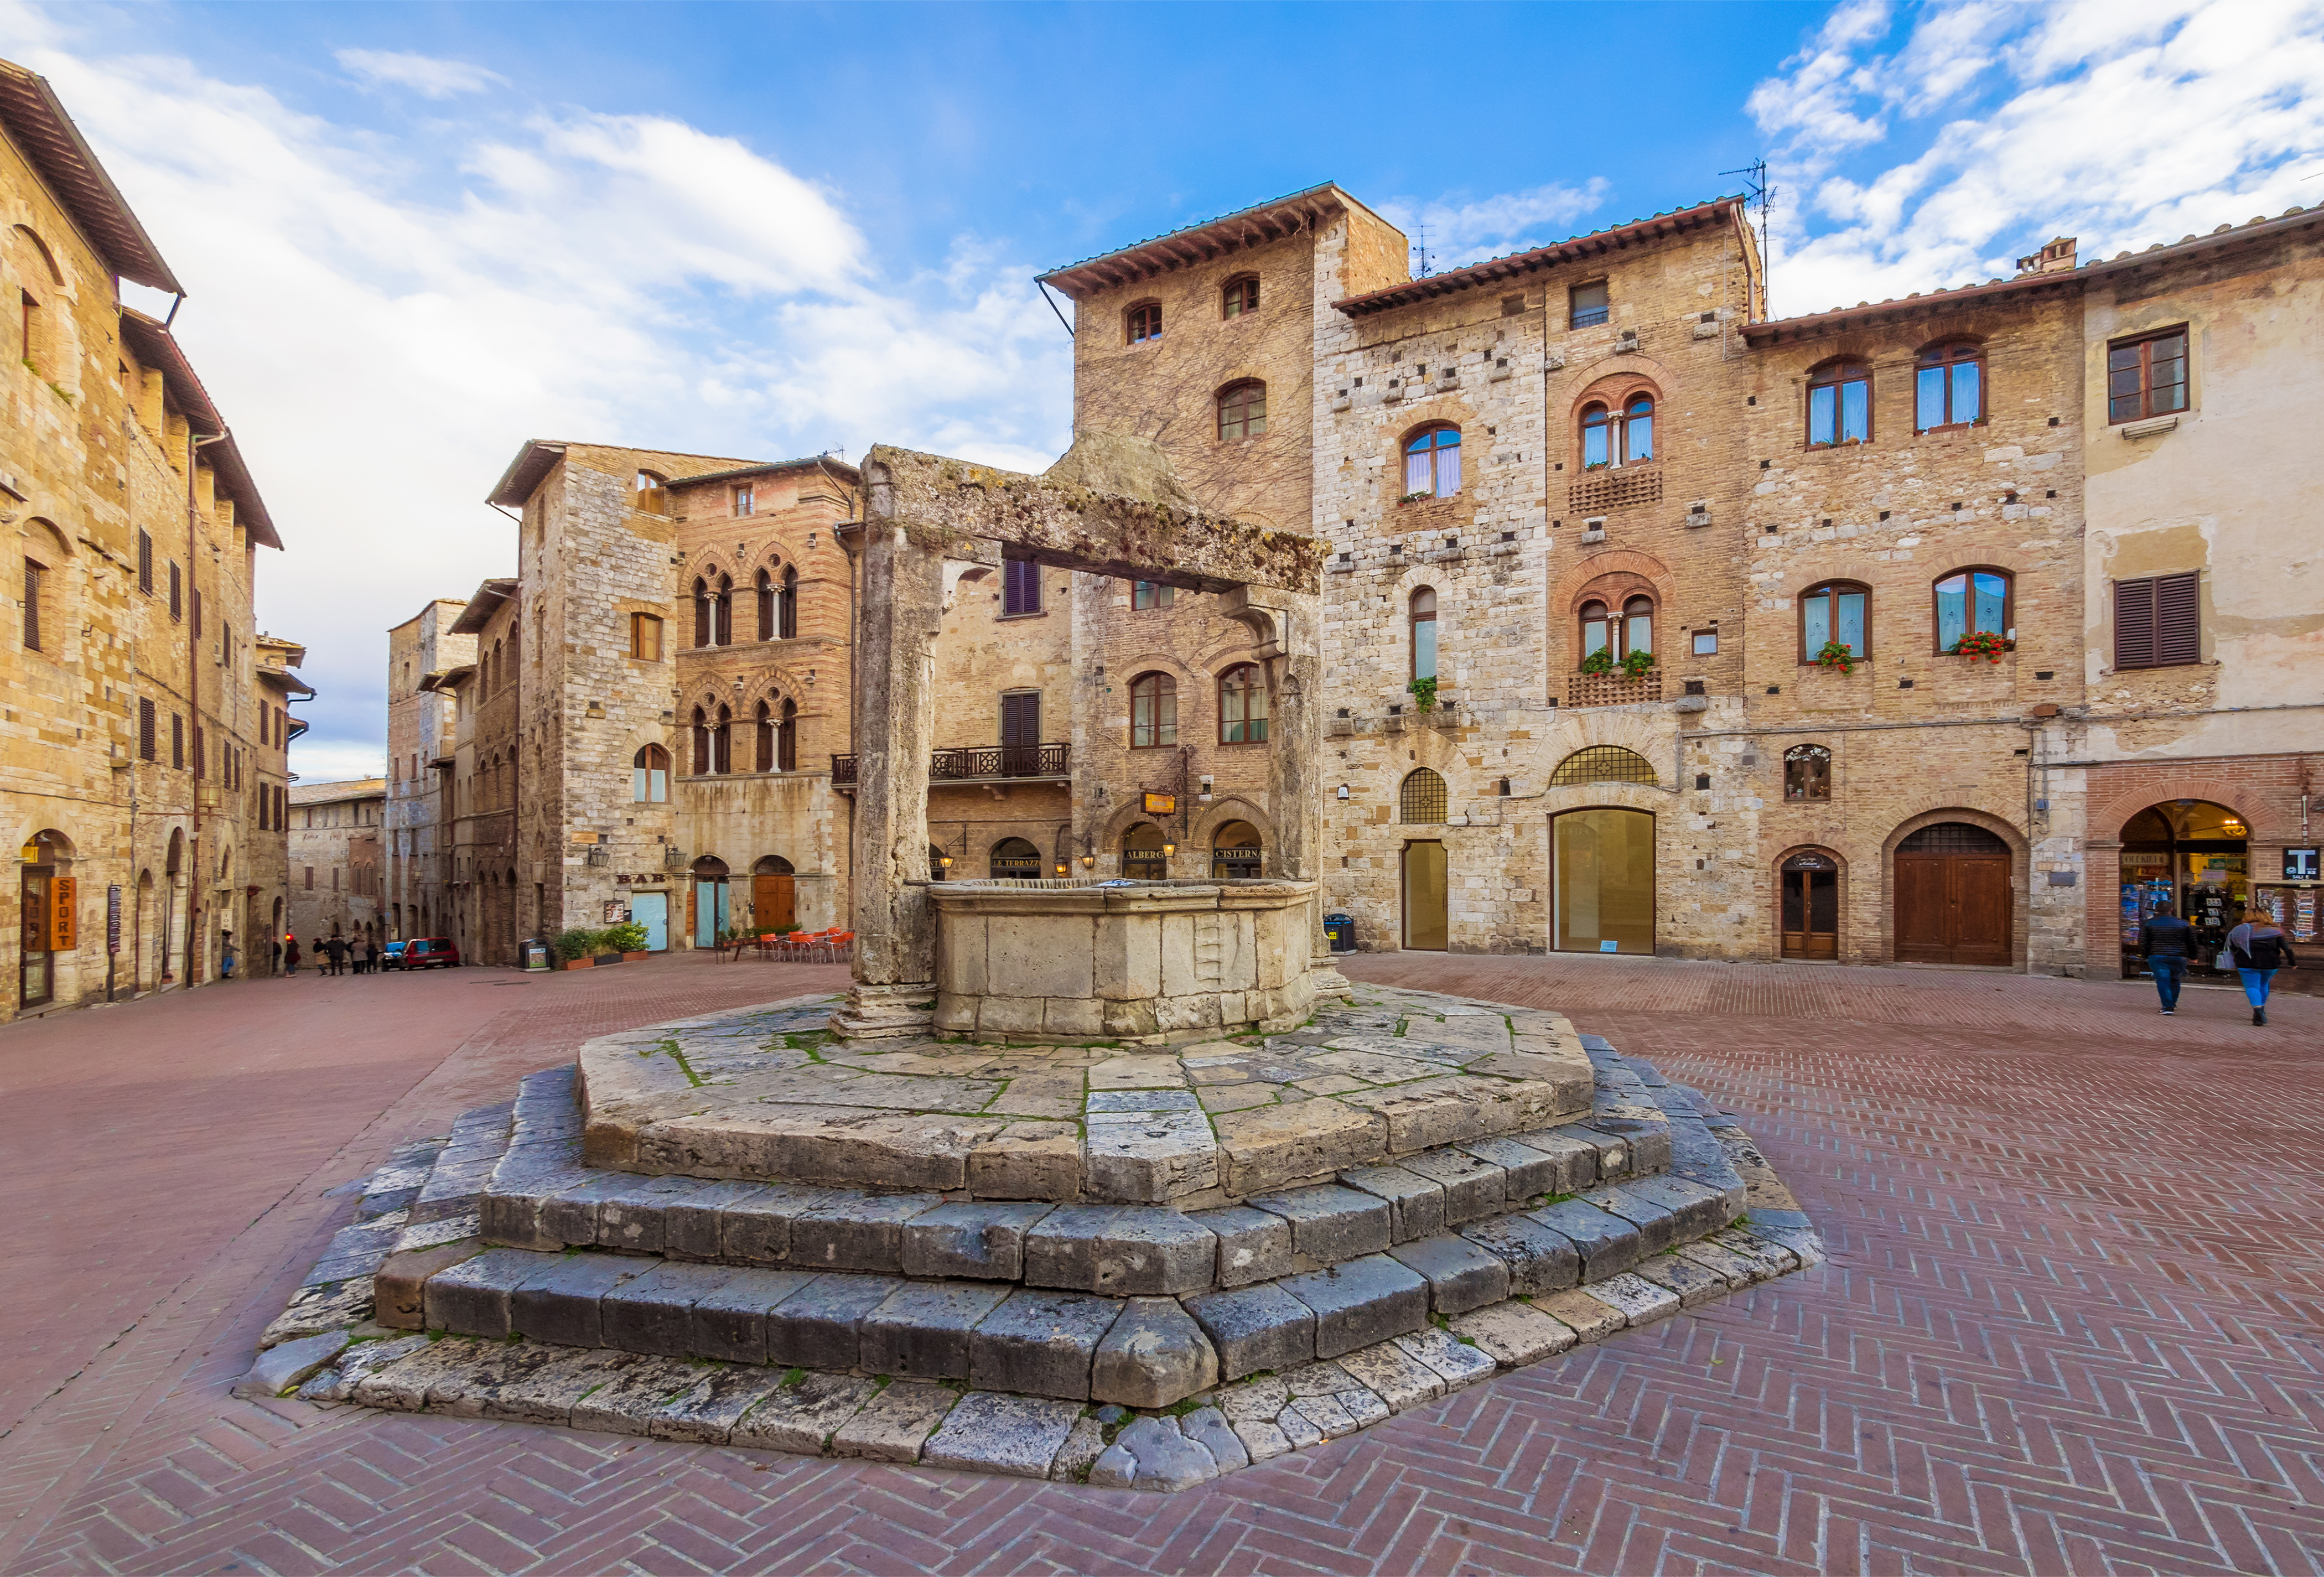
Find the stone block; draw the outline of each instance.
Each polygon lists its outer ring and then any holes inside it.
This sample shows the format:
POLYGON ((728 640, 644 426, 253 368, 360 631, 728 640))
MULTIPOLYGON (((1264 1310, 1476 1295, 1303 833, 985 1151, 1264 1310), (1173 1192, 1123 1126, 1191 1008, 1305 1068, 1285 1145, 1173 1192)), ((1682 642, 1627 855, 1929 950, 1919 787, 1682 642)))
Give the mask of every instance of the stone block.
POLYGON ((1168 1298, 1130 1298, 1096 1348, 1088 1395, 1094 1400, 1148 1409, 1167 1407, 1218 1384, 1219 1364, 1216 1351, 1195 1320, 1176 1300, 1168 1298))
POLYGON ((572 1401, 569 1424, 573 1428, 643 1437, 664 1408, 697 1385, 703 1372, 695 1366, 664 1357, 625 1354, 632 1361, 572 1401))
POLYGON ((1591 1296, 1578 1287, 1535 1296, 1531 1301, 1535 1308, 1555 1318, 1571 1328, 1582 1342, 1596 1342, 1622 1330, 1628 1322, 1617 1307, 1591 1296))
POLYGON ((457 1394, 475 1357, 486 1349, 484 1342, 454 1337, 432 1342, 401 1358, 378 1368, 357 1382, 349 1399, 363 1406, 410 1412, 421 1411, 439 1388, 447 1395, 457 1394))
POLYGON ((352 1401, 356 1387, 373 1373, 430 1345, 425 1334, 413 1333, 395 1338, 359 1342, 345 1350, 331 1366, 318 1371, 300 1386, 296 1394, 300 1399, 316 1403, 352 1401))
POLYGON ((1580 1290, 1619 1311, 1627 1324, 1634 1327, 1675 1314, 1682 1305, 1676 1295, 1635 1273, 1625 1272, 1594 1283, 1580 1290))
POLYGON ((1155 1205, 1219 1185, 1219 1154, 1208 1117, 1200 1109, 1136 1113, 1092 1113, 1087 1120, 1084 1160, 1084 1192, 1092 1199, 1155 1205))
POLYGON ((700 1261, 716 1261, 723 1257, 722 1212, 770 1191, 770 1185, 745 1180, 720 1180, 706 1183, 698 1190, 669 1202, 662 1209, 663 1251, 667 1257, 700 1261))
POLYGON ((657 1439, 717 1444, 727 1443, 734 1428, 747 1413, 774 1394, 784 1384, 785 1371, 751 1366, 720 1366, 706 1371, 694 1370, 692 1383, 646 1414, 644 1434, 657 1439))
POLYGON ((1462 1237, 1502 1262, 1508 1270, 1511 1293, 1530 1294, 1572 1286, 1582 1278, 1582 1262, 1578 1250, 1570 1238, 1528 1216, 1510 1214, 1463 1227, 1462 1237))
POLYGON ((872 1372, 926 1379, 967 1379, 970 1373, 972 1332, 1010 1294, 1007 1287, 986 1284, 957 1282, 906 1282, 861 1319, 861 1351, 855 1365, 872 1372))
POLYGON ((871 1195, 844 1194, 800 1213, 791 1222, 788 1266, 802 1268, 857 1270, 894 1273, 901 1271, 903 1229, 911 1220, 944 1203, 940 1194, 922 1194, 871 1195))
POLYGON ((1065 1206, 1053 1212, 1027 1231, 1025 1278, 1028 1284, 1120 1296, 1157 1296, 1204 1290, 1213 1285, 1217 1263, 1216 1240, 1209 1231, 1176 1211, 1158 1207, 1065 1206))
POLYGON ((665 1248, 665 1213, 670 1205, 713 1185, 706 1180, 682 1176, 659 1176, 635 1178, 629 1186, 603 1194, 597 1201, 597 1245, 604 1248, 634 1252, 660 1254, 665 1248))
POLYGON ((1681 1176, 1658 1176, 1636 1179, 1622 1185, 1622 1191, 1670 1211, 1675 1219, 1674 1240, 1692 1240, 1728 1226, 1740 1212, 1738 1204, 1723 1190, 1681 1176))
POLYGON ((1105 1004, 1093 997, 1050 997, 1043 1000, 1042 1034, 1051 1038, 1102 1037, 1105 1004))
POLYGON ((1081 1197, 1081 1132, 1074 1122, 1011 1122, 998 1133, 975 1144, 967 1156, 964 1171, 966 1190, 979 1199, 1071 1202, 1081 1197))
POLYGON ((1391 1241, 1401 1242, 1438 1234, 1446 1228, 1443 1189, 1440 1184, 1400 1167, 1379 1166, 1352 1168, 1342 1173, 1340 1182, 1384 1200, 1389 1206, 1391 1241))
POLYGON ((1133 1055, 1110 1058, 1091 1065, 1087 1074, 1088 1092, 1175 1089, 1184 1087, 1186 1082, 1180 1064, 1176 1055, 1133 1055))
POLYGON ((570 1246, 595 1244, 597 1240, 599 1204, 604 1197, 626 1192, 640 1181, 635 1176, 621 1172, 603 1172, 540 1199, 538 1208, 537 1231, 540 1238, 570 1246))
POLYGON ((1222 1379, 1231 1380, 1263 1370, 1283 1370, 1314 1359, 1316 1316, 1310 1305, 1294 1296, 1277 1281, 1246 1287, 1187 1298, 1183 1305, 1211 1340, 1217 1354, 1222 1379))
POLYGON ((1427 1283, 1418 1275, 1382 1253, 1284 1280, 1277 1285, 1313 1310, 1316 1315, 1314 1352, 1318 1358, 1329 1358, 1425 1325, 1429 1301, 1427 1283))
POLYGON ((510 1323, 512 1330, 538 1341, 574 1347, 604 1347, 600 1303, 605 1294, 650 1268, 650 1262, 595 1252, 578 1252, 563 1257, 555 1265, 519 1285, 510 1296, 510 1323))
POLYGON ((1490 1376, 1498 1367, 1497 1360, 1487 1351, 1443 1329, 1430 1329, 1394 1338, 1394 1346, 1443 1377, 1449 1389, 1490 1376))
POLYGON ((1294 1252, 1319 1263, 1336 1263, 1387 1250, 1391 1240, 1389 1207, 1387 1202, 1369 1193, 1335 1184, 1253 1196, 1247 1202, 1252 1206, 1284 1218, 1291 1226, 1294 1252))
POLYGON ((922 1446, 959 1399, 960 1394, 945 1386, 901 1381, 888 1385, 833 1432, 829 1446, 835 1455, 892 1462, 916 1462, 922 1446))
POLYGON ((1455 1227, 1502 1213, 1508 1200, 1506 1174, 1493 1163, 1458 1150, 1442 1150, 1403 1157, 1400 1166, 1438 1184, 1443 1189, 1446 1226, 1455 1227))
POLYGON ((1626 1162, 1618 1171, 1606 1171, 1601 1164, 1601 1176, 1610 1179, 1618 1176, 1646 1176, 1665 1171, 1671 1165, 1674 1155, 1671 1126, 1665 1121, 1610 1117, 1592 1119, 1586 1126, 1595 1133, 1628 1147, 1626 1162))
POLYGON ((1658 1253, 1670 1247, 1676 1237, 1677 1217, 1673 1211, 1623 1186, 1610 1186, 1591 1191, 1582 1195, 1581 1201, 1626 1221, 1637 1229, 1644 1256, 1658 1253))
POLYGON ((1101 1342, 1123 1312, 1120 1301, 1079 1293, 1025 1288, 1011 1293, 977 1323, 970 1337, 967 1378, 978 1388, 1083 1401, 1090 1398, 1092 1368, 1101 1342))
POLYGON ((1553 1194, 1572 1193, 1595 1185, 1599 1180, 1597 1147, 1554 1130, 1533 1130, 1509 1136, 1514 1141, 1550 1159, 1554 1167, 1551 1185, 1538 1192, 1553 1194))
POLYGON ((719 1209, 720 1258, 731 1263, 764 1266, 788 1265, 791 1257, 791 1233, 798 1215, 845 1195, 828 1188, 772 1185, 724 1205, 719 1209))
POLYGON ((694 1308, 698 1299, 723 1287, 741 1272, 730 1267, 663 1261, 609 1290, 600 1301, 599 1316, 604 1345, 620 1350, 678 1359, 695 1354, 694 1308))
POLYGON ((1678 1296, 1683 1308, 1695 1308, 1731 1290, 1729 1279, 1703 1265, 1675 1252, 1642 1259, 1635 1273, 1678 1296))
POLYGON ((1452 1318, 1450 1324, 1456 1333, 1469 1338, 1503 1366, 1516 1367, 1535 1362, 1569 1349, 1578 1342, 1573 1329, 1522 1300, 1514 1298, 1452 1318))
POLYGON ((1088 1481, 1093 1487, 1143 1489, 1167 1492, 1186 1489, 1218 1476, 1218 1462, 1202 1444, 1183 1435, 1175 1418, 1141 1417, 1126 1425, 1093 1467, 1088 1481))
POLYGON ((1047 1479, 1080 1413, 1074 1405, 1032 1397, 973 1392, 961 1398, 922 1447, 919 1461, 928 1467, 962 1469, 1023 1478, 1047 1479))
POLYGON ((428 1328, 493 1339, 505 1338, 510 1333, 510 1297, 518 1286, 556 1263, 557 1256, 514 1249, 493 1249, 467 1259, 428 1278, 423 1296, 425 1321, 428 1328))
POLYGON ((731 1429, 727 1443, 735 1446, 779 1450, 806 1455, 821 1454, 833 1434, 855 1415, 879 1390, 876 1380, 834 1373, 807 1372, 796 1385, 780 1385, 746 1412, 731 1429))
POLYGON ((1400 1412, 1443 1396, 1447 1388, 1443 1378, 1389 1341, 1345 1353, 1339 1360, 1349 1374, 1376 1394, 1394 1411, 1400 1412))
POLYGON ((1107 1446, 1102 1425, 1095 1417, 1084 1416, 1075 1420, 1052 1463, 1050 1475, 1053 1481, 1072 1482, 1083 1480, 1107 1446))
POLYGON ((1303 1183, 1380 1160, 1387 1152, 1389 1125, 1384 1116, 1328 1098, 1215 1114, 1212 1123, 1226 1164, 1220 1182, 1230 1194, 1243 1195, 1303 1183))
POLYGON ((1635 1225, 1581 1200, 1568 1199, 1526 1213, 1533 1220, 1571 1239, 1581 1258, 1582 1281, 1591 1282, 1631 1268, 1643 1255, 1644 1250, 1635 1225))
POLYGON ((1209 1452, 1222 1471, 1233 1471, 1250 1465, 1251 1460, 1248 1450, 1234 1432, 1222 1413, 1217 1407, 1202 1407, 1185 1415, 1179 1420, 1182 1434, 1209 1452))
POLYGON ((1188 1219, 1213 1233, 1218 1240, 1216 1282, 1220 1287, 1231 1288, 1290 1274, 1294 1268, 1291 1223, 1280 1215, 1242 1204, 1190 1213, 1188 1219))
POLYGON ((1604 1131, 1591 1125, 1571 1123, 1557 1126, 1554 1131, 1560 1135, 1593 1147, 1598 1157, 1598 1176, 1601 1183, 1609 1182, 1629 1175, 1632 1168, 1631 1144, 1628 1138, 1604 1131))
POLYGON ((1435 1313, 1450 1315, 1507 1299, 1511 1290, 1511 1268, 1497 1256, 1459 1237, 1438 1236, 1388 1249, 1389 1257, 1419 1275, 1427 1282, 1430 1305, 1435 1313))
POLYGON ((1519 1140, 1505 1138, 1471 1140, 1460 1147, 1463 1151, 1501 1169, 1505 1175, 1506 1203, 1519 1205, 1538 1195, 1563 1192, 1559 1185, 1563 1174, 1572 1168, 1561 1166, 1560 1158, 1532 1148, 1519 1140))
POLYGON ((458 1397, 442 1400, 430 1394, 430 1410, 449 1416, 570 1425, 575 1404, 633 1366, 658 1361, 608 1351, 576 1350, 549 1344, 525 1342, 487 1348, 478 1355, 467 1383, 458 1397))
POLYGON ((1025 1233, 1054 1207, 1045 1203, 988 1203, 980 1201, 943 1204, 911 1218, 902 1228, 901 1263, 906 1275, 926 1278, 961 1278, 1017 1281, 1022 1277, 1025 1233))
POLYGON ((233 1385, 231 1395, 248 1399, 275 1397, 300 1384, 333 1362, 348 1345, 349 1338, 345 1332, 331 1332, 284 1342, 261 1352, 250 1370, 233 1385))
POLYGON ((1110 1001, 1148 1001, 1161 993, 1161 929, 1148 916, 1107 912, 1097 917, 1093 978, 1095 996, 1110 1001))
POLYGON ((1184 1087, 1124 1090, 1101 1090, 1091 1093, 1086 1098, 1085 1111, 1092 1116, 1172 1111, 1191 1111, 1197 1104, 1194 1092, 1184 1087))
POLYGON ((996 914, 989 917, 986 950, 988 989, 1001 987, 1015 997, 1093 999, 1095 995, 1092 918, 1082 915, 996 914))
POLYGON ((906 1285, 895 1277, 834 1273, 817 1276, 763 1312, 767 1363, 810 1368, 843 1370, 871 1366, 862 1363, 862 1329, 866 1317, 906 1285))
POLYGON ((424 1285, 432 1277, 484 1251, 482 1239, 472 1237, 430 1247, 390 1254, 374 1276, 374 1317, 379 1323, 396 1329, 419 1331, 425 1325, 424 1285))

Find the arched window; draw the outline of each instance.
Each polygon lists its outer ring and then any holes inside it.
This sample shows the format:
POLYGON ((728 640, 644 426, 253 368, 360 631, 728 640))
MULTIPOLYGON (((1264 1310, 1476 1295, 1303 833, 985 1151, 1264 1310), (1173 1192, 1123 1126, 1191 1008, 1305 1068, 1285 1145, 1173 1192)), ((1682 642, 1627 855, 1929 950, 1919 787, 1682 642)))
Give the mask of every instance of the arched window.
POLYGON ((1260 877, 1263 853, 1259 834, 1250 823, 1237 820, 1222 824, 1213 835, 1213 875, 1218 878, 1239 879, 1256 879, 1260 877))
POLYGON ((1611 660, 1618 664, 1634 652, 1651 653, 1654 649, 1653 628, 1655 604, 1649 595, 1637 593, 1624 601, 1618 617, 1605 600, 1592 598, 1584 602, 1580 608, 1581 651, 1585 659, 1600 650, 1609 652, 1611 660))
POLYGON ((1651 397, 1640 393, 1628 401, 1624 407, 1624 456, 1626 463, 1641 463, 1654 458, 1654 402, 1651 397))
POLYGON ((1937 651, 1949 653, 1957 652, 1963 639, 1971 634, 1988 634, 2014 641, 2011 575, 1993 567, 1959 570, 1934 582, 1933 592, 1937 651))
POLYGON ((1249 381, 1230 385, 1220 392, 1217 398, 1218 436, 1222 442, 1262 436, 1267 429, 1265 384, 1259 382, 1249 381))
POLYGON ((1806 744, 1789 748, 1784 756, 1784 797, 1786 800, 1829 800, 1831 797, 1830 750, 1821 745, 1806 744))
POLYGON ((796 639, 798 632, 798 572, 796 567, 787 566, 783 573, 778 595, 777 639, 796 639))
POLYGON ((1038 848, 1027 840, 1012 837, 1001 841, 992 847, 989 858, 991 877, 995 879, 1037 880, 1042 876, 1041 861, 1038 848))
POLYGON ((1399 789, 1399 821, 1405 824, 1442 824, 1447 819, 1449 800, 1445 781, 1439 774, 1429 769, 1420 768, 1412 771, 1404 779, 1399 789))
POLYGON ((1654 648, 1652 629, 1654 608, 1652 599, 1642 595, 1629 597, 1624 604, 1622 656, 1626 658, 1636 653, 1651 653, 1654 648))
POLYGON ((776 757, 775 725, 771 710, 767 701, 761 700, 755 706, 754 715, 755 770, 766 773, 774 770, 776 757))
POLYGON ((1443 426, 1428 429, 1407 439, 1405 445, 1406 495, 1449 497, 1458 493, 1461 487, 1461 432, 1457 427, 1443 426))
POLYGON ((1582 604, 1580 611, 1582 653, 1585 659, 1600 650, 1609 650, 1615 638, 1607 606, 1603 601, 1592 599, 1582 604))
POLYGON ((1158 302, 1142 302, 1130 307, 1125 314, 1125 337, 1127 343, 1133 345, 1158 339, 1162 334, 1162 309, 1158 302))
POLYGON ((1916 369, 1916 428, 1924 431, 1947 426, 1966 425, 1982 420, 1984 414, 1984 371, 1982 348, 1973 344, 1956 344, 1930 347, 1920 354, 1916 369))
POLYGON ((1583 469, 1615 468, 1653 459, 1654 401, 1652 396, 1642 392, 1627 401, 1618 416, 1607 403, 1592 401, 1582 412, 1581 430, 1583 469))
POLYGON ((666 803, 669 798, 669 754, 664 748, 657 744, 649 744, 639 750, 633 757, 633 801, 639 803, 666 803))
POLYGON ((777 638, 777 617, 775 585, 770 573, 763 567, 756 573, 755 581, 757 622, 757 639, 763 641, 777 638))
POLYGON ((1410 678, 1415 680, 1434 679, 1437 678, 1438 632, 1436 597, 1433 588, 1424 587, 1414 590, 1408 606, 1410 678))
POLYGON ((731 710, 722 704, 713 716, 702 706, 696 707, 693 714, 694 771, 696 775, 722 775, 731 772, 731 710))
POLYGON ((1231 318, 1257 310, 1259 300, 1259 281, 1256 276, 1248 276, 1229 281, 1224 288, 1222 295, 1222 318, 1231 318))
POLYGON ((1268 695, 1262 672, 1257 664, 1240 664, 1226 669, 1219 680, 1219 741, 1224 744, 1266 742, 1268 729, 1268 695))
POLYGON ((1140 823, 1130 828, 1124 838, 1122 855, 1122 876, 1129 880, 1162 881, 1168 877, 1166 838, 1158 827, 1149 823, 1140 823))
POLYGON ((1861 361, 1841 360, 1826 364, 1811 374, 1808 391, 1808 444, 1812 447, 1866 442, 1871 436, 1871 369, 1861 361))
POLYGON ((1133 679, 1130 687, 1131 709, 1131 747, 1138 748, 1169 746, 1176 744, 1176 704, 1175 678, 1167 674, 1148 673, 1133 679))
POLYGON ((713 611, 715 617, 713 634, 715 644, 721 646, 732 644, 733 641, 733 585, 731 577, 722 574, 715 589, 713 611))
POLYGON ((1595 783, 1619 782, 1656 786, 1660 782, 1651 764, 1637 753, 1621 747, 1600 745, 1585 747, 1568 755, 1553 773, 1549 785, 1553 788, 1595 783))
POLYGON ((696 775, 707 775, 711 770, 710 721, 702 706, 693 708, 691 734, 692 747, 692 772, 696 775))
POLYGON ((797 743, 798 727, 796 701, 786 698, 782 704, 776 725, 775 752, 776 770, 788 772, 797 770, 797 743))
POLYGON ((1854 583, 1833 582, 1819 585, 1803 593, 1800 601, 1801 662, 1818 663, 1828 644, 1844 648, 1850 660, 1861 660, 1868 657, 1868 589, 1854 583))
POLYGON ((694 644, 698 650, 714 644, 716 620, 714 609, 714 589, 705 577, 697 576, 694 584, 693 592, 695 605, 695 629, 694 644))

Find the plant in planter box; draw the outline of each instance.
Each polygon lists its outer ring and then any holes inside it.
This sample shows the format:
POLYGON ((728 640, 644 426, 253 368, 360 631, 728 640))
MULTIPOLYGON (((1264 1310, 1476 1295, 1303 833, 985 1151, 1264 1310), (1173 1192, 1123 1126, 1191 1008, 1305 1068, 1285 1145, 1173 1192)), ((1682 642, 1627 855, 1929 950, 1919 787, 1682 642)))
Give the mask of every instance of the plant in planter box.
POLYGON ((1963 656, 1975 659, 1980 658, 1991 663, 1997 664, 2003 652, 2014 650, 2014 643, 1995 632, 1978 631, 1963 634, 1948 650, 1948 654, 1963 656))
POLYGON ((571 928, 558 934, 551 942, 551 947, 560 961, 568 962, 590 956, 602 950, 598 945, 601 935, 598 931, 580 928, 571 928))
POLYGON ((1411 680, 1406 688, 1415 696, 1416 709, 1425 714, 1434 708, 1439 683, 1438 678, 1432 678, 1411 680))
POLYGON ((1852 665, 1856 659, 1852 647, 1846 643, 1835 641, 1829 641, 1816 652, 1814 660, 1818 666, 1827 669, 1836 669, 1845 675, 1852 674, 1852 665))
POLYGON ((1626 676, 1634 678, 1642 678, 1655 668, 1655 656, 1650 650, 1634 650, 1625 657, 1620 666, 1626 676))
POLYGON ((606 949, 626 954, 645 951, 648 940, 646 927, 633 922, 624 922, 609 927, 601 934, 602 945, 606 949))
POLYGON ((1398 501, 1400 506, 1434 498, 1435 494, 1433 490, 1422 490, 1409 493, 1401 497, 1398 501))
POLYGON ((1611 649, 1601 648, 1586 654, 1580 665, 1580 672, 1588 675, 1597 675, 1611 673, 1615 665, 1611 649))

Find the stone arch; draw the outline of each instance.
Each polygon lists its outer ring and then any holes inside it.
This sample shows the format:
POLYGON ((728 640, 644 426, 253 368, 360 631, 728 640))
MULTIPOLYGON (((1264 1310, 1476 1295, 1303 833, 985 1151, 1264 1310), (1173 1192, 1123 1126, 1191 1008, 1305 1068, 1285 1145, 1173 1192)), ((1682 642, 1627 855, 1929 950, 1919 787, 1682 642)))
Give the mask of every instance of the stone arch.
POLYGON ((1195 817, 1188 838, 1191 844, 1207 852, 1218 829, 1228 822, 1247 822, 1259 832, 1264 848, 1271 853, 1277 846, 1277 833, 1273 822, 1254 801, 1242 796, 1231 794, 1218 797, 1195 817))
POLYGON ((2089 847, 2118 847, 2122 829, 2130 818, 2153 805, 2181 799, 2206 800, 2227 807, 2246 823, 2247 844, 2269 844, 2283 840, 2285 832, 2270 825, 2264 816, 2254 816, 2240 801, 2252 794, 2251 784, 2188 771, 2148 779, 2138 788, 2123 791, 2089 811, 2086 818, 2089 847))
POLYGON ((1590 391, 1618 380, 1638 380, 1655 389, 1658 406, 1674 396, 1683 382, 1672 366, 1643 352, 1626 352, 1619 355, 1603 355, 1582 365, 1570 366, 1553 386, 1547 407, 1551 410, 1563 410, 1569 429, 1578 422, 1579 412, 1590 391))
MULTIPOLYGON (((1642 757, 1655 772, 1659 791, 1677 792, 1679 785, 1674 774, 1673 740, 1654 717, 1623 710, 1591 710, 1563 715, 1545 740, 1540 759, 1545 765, 1544 783, 1555 768, 1579 751, 1595 744, 1619 747, 1642 757)), ((1562 794, 1572 791, 1561 789, 1549 792, 1562 794)))
POLYGON ((2022 969, 2025 962, 2030 932, 2031 899, 2030 858, 2031 846, 2024 832, 2006 816, 1973 807, 1955 804, 1935 806, 1906 816, 1894 825, 1878 845, 1879 878, 1877 890, 1880 961, 1894 961, 1895 954, 1895 854, 1904 839, 1925 826, 1950 822, 1965 823, 1997 835, 2010 850, 2011 918, 2011 967, 2022 969))
POLYGON ((60 287, 67 281, 52 250, 40 235, 29 226, 20 224, 14 226, 13 233, 23 248, 30 251, 39 261, 47 276, 46 283, 60 287))
POLYGON ((1849 948, 1852 861, 1838 842, 1808 841, 1792 844, 1777 852, 1765 872, 1767 884, 1766 900, 1762 907, 1766 930, 1765 936, 1766 957, 1783 959, 1783 875, 1787 862, 1799 855, 1812 854, 1831 859, 1837 870, 1837 961, 1849 961, 1862 954, 1860 947, 1854 955, 1849 948))

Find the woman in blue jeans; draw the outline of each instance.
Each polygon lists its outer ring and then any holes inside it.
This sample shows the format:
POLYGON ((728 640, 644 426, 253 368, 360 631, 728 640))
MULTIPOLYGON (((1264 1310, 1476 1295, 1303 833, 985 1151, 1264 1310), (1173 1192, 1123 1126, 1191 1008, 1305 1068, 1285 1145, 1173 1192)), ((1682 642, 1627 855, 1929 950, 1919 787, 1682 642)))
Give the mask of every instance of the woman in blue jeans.
POLYGON ((2252 1009, 2255 1027, 2267 1024, 2265 1008, 2274 974, 2279 968, 2298 964, 2285 935, 2264 913, 2231 929, 2227 939, 2252 1009))

